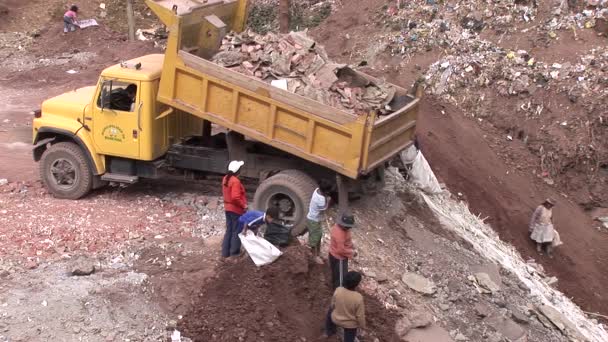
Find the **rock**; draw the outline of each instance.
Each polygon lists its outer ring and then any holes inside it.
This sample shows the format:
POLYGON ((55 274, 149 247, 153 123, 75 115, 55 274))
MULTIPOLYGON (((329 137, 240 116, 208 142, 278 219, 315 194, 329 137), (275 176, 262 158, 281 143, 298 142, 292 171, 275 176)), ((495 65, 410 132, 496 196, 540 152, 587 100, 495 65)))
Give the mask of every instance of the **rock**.
POLYGON ((412 328, 412 326, 410 321, 407 317, 403 317, 397 321, 395 325, 394 331, 396 335, 400 338, 404 337, 412 328))
POLYGON ((93 274, 96 270, 96 264, 95 260, 90 259, 86 257, 79 257, 72 261, 69 269, 69 273, 74 276, 87 276, 93 274))
POLYGON ((522 327, 510 319, 503 316, 497 315, 489 317, 484 321, 495 330, 511 341, 516 341, 525 336, 526 332, 522 327))
POLYGON ((24 266, 28 269, 34 269, 38 267, 38 263, 34 260, 28 260, 25 264, 24 266))
POLYGON ((525 324, 529 324, 529 317, 518 309, 514 307, 510 306, 512 307, 508 307, 511 317, 516 323, 525 324))
POLYGON ((0 186, 2 186, 8 184, 8 180, 4 178, 3 178, 1 179, 0 180, 0 186))
POLYGON ((434 320, 433 315, 425 311, 416 311, 409 313, 407 317, 403 317, 396 322, 395 327, 395 333, 398 337, 402 338, 408 334, 410 330, 418 328, 424 328, 429 326, 433 324, 434 320))
POLYGON ((448 311, 450 308, 451 307, 447 304, 442 303, 440 304, 439 305, 440 309, 444 311, 448 311))
POLYGON ((493 282, 489 275, 486 273, 476 273, 475 275, 475 279, 480 288, 483 293, 490 293, 497 292, 500 290, 500 286, 493 282))
POLYGON ((364 271, 363 270, 363 274, 365 277, 374 278, 374 279, 377 278, 377 274, 376 273, 372 271, 366 271, 368 270, 364 271))
MULTIPOLYGON (((563 315, 558 311, 554 308, 547 305, 542 305, 536 308, 539 312, 564 334, 572 339, 582 340, 581 341, 585 340, 583 336, 579 332, 575 325, 563 315)), ((541 322, 545 323, 541 318, 541 322)))
POLYGON ((487 305, 483 303, 477 303, 474 307, 476 313, 478 317, 483 318, 487 317, 491 315, 491 308, 487 305))
POLYGON ((462 333, 458 333, 455 337, 455 341, 466 341, 468 340, 466 336, 465 337, 462 333))
POLYGON ((380 274, 376 277, 376 281, 379 283, 383 283, 387 281, 388 281, 388 277, 387 276, 383 274, 380 274))
POLYGON ((548 285, 552 285, 557 283, 558 281, 558 279, 554 276, 546 278, 544 278, 544 279, 547 284, 548 285))
POLYGON ((411 329, 404 337, 400 337, 399 341, 404 342, 454 342, 449 333, 444 329, 436 324, 432 324, 432 325, 425 328, 417 328, 411 329))
POLYGON ((434 282, 426 278, 414 273, 407 273, 403 275, 402 280, 405 284, 413 290, 422 293, 426 295, 431 295, 436 292, 436 288, 434 282))
POLYGON ((421 328, 426 327, 434 323, 434 320, 433 315, 427 312, 422 312, 418 311, 420 312, 414 312, 409 314, 409 320, 411 323, 411 328, 421 328))

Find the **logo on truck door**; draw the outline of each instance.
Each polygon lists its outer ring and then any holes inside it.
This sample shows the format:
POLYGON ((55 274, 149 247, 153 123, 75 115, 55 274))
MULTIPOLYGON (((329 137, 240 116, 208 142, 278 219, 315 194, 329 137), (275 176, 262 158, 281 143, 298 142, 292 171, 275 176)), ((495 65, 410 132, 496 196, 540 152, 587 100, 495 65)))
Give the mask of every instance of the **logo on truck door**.
POLYGON ((103 136, 105 140, 109 140, 118 142, 122 142, 125 138, 123 131, 120 127, 113 125, 108 125, 103 128, 102 132, 102 136, 103 136))

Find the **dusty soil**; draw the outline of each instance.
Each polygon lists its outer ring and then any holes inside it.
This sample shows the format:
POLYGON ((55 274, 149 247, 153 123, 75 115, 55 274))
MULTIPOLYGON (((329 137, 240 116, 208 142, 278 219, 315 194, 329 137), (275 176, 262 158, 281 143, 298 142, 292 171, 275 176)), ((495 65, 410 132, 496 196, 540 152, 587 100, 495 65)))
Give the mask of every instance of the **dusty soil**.
MULTIPOLYGON (((326 267, 312 263, 307 249, 301 245, 284 249, 284 255, 271 265, 260 268, 255 267, 249 258, 241 258, 234 264, 222 264, 213 280, 202 287, 190 310, 184 317, 179 329, 195 341, 296 341, 300 340, 317 341, 323 332, 324 316, 327 311, 331 294, 326 267)), ((367 332, 372 340, 377 337, 382 341, 389 341, 392 337, 394 324, 398 318, 397 314, 383 308, 376 298, 367 296, 365 300, 369 326, 367 332)))

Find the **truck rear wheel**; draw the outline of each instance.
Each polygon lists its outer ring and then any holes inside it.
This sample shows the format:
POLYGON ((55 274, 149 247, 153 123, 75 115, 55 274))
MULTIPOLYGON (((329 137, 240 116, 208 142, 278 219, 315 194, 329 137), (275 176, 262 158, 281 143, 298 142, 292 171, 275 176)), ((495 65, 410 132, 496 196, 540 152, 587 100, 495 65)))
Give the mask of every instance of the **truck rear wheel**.
POLYGON ((292 227, 292 235, 296 236, 301 234, 304 230, 306 225, 306 216, 308 212, 311 197, 317 187, 317 183, 309 176, 305 173, 297 170, 286 170, 268 178, 261 183, 254 196, 254 207, 260 210, 265 210, 271 206, 278 206, 281 212, 282 219, 292 227))
POLYGON ((78 199, 84 196, 91 190, 93 183, 93 174, 87 162, 86 157, 79 146, 70 142, 62 142, 51 145, 43 154, 40 161, 40 175, 41 179, 47 188, 55 197, 65 199, 78 199))

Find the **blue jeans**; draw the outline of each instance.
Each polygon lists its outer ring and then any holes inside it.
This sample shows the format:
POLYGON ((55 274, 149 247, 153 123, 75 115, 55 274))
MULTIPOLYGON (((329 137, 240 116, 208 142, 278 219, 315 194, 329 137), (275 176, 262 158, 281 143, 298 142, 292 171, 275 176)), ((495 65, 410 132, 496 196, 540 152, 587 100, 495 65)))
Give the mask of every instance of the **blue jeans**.
POLYGON ((63 19, 64 25, 64 33, 71 32, 75 31, 76 27, 76 25, 74 25, 74 22, 72 18, 66 16, 65 15, 63 19))
POLYGON ((241 243, 238 235, 242 228, 238 220, 240 215, 233 212, 227 211, 225 212, 226 218, 226 231, 223 239, 222 246, 222 257, 227 257, 240 254, 241 243))

